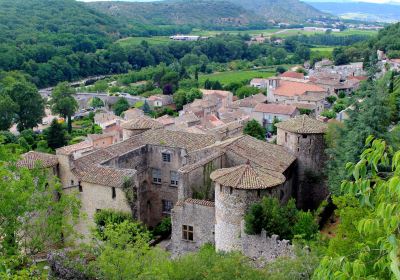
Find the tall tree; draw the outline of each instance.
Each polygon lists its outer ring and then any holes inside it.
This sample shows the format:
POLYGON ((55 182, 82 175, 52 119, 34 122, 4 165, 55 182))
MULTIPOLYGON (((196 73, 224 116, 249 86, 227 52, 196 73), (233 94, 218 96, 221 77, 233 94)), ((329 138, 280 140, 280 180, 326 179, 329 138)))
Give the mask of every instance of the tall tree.
POLYGON ((8 95, 0 93, 0 130, 8 130, 11 126, 16 116, 16 114, 18 110, 18 106, 8 95))
POLYGON ((129 109, 130 107, 130 106, 126 98, 122 97, 123 98, 119 98, 117 102, 113 105, 113 110, 116 115, 119 116, 125 111, 129 109))
POLYGON ((5 110, 9 113, 10 108, 14 107, 16 109, 18 105, 18 110, 16 111, 15 122, 19 131, 36 127, 41 122, 44 115, 45 115, 44 108, 44 101, 35 86, 26 79, 25 75, 15 72, 5 74, 4 79, 0 79, 0 84, 4 87, 0 91, 9 96, 13 102, 8 105, 11 107, 5 110))
POLYGON ((67 82, 63 82, 58 84, 53 90, 51 97, 50 103, 51 105, 51 109, 54 114, 59 114, 68 120, 68 132, 71 133, 72 131, 72 122, 71 118, 78 108, 78 104, 74 97, 75 93, 74 89, 70 87, 67 82))
POLYGON ((62 126, 57 120, 58 119, 53 119, 53 120, 49 128, 47 129, 46 134, 46 138, 48 146, 49 147, 54 150, 61 147, 65 146, 67 143, 65 132, 62 126))
POLYGON ((244 133, 260 140, 265 140, 266 134, 266 129, 261 126, 257 121, 253 119, 247 123, 244 129, 244 133))

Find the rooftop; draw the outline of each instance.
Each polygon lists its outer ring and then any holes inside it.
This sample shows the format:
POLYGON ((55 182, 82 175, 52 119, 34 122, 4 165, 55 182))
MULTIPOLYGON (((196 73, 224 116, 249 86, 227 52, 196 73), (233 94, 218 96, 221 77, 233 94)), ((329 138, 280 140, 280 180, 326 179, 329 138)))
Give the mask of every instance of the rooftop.
POLYGON ((88 141, 82 141, 82 142, 75 144, 67 146, 57 149, 57 154, 69 155, 74 153, 75 152, 82 150, 88 149, 93 147, 92 143, 91 143, 88 141))
POLYGON ((159 122, 146 116, 141 116, 123 123, 121 126, 123 129, 132 130, 154 129, 163 127, 163 125, 159 122))
POLYGON ((283 73, 279 76, 282 77, 290 78, 299 79, 303 80, 304 79, 304 75, 305 74, 296 72, 290 71, 288 71, 283 73))
POLYGON ((285 182, 286 178, 282 174, 268 170, 263 169, 258 167, 254 167, 248 162, 247 164, 236 166, 237 167, 219 169, 211 173, 210 178, 214 181, 224 186, 239 189, 255 190, 256 189, 266 189, 278 186, 285 182))
POLYGON ((276 127, 287 131, 295 133, 314 134, 322 134, 326 132, 327 126, 326 124, 320 121, 310 117, 306 115, 302 115, 297 117, 296 117, 283 122, 278 123, 277 122, 276 127))
POLYGON ((47 168, 52 167, 58 164, 58 161, 57 156, 51 154, 33 151, 29 151, 31 152, 26 153, 21 156, 22 158, 21 160, 16 163, 17 167, 25 167, 29 169, 32 169, 36 167, 40 167, 47 168))
POLYGON ((285 80, 280 80, 279 85, 276 89, 275 88, 274 94, 282 96, 291 96, 302 95, 306 93, 307 92, 326 92, 326 90, 321 87, 311 83, 306 82, 302 82, 285 80))
POLYGON ((291 105, 281 104, 275 104, 271 103, 269 104, 261 103, 256 105, 255 110, 256 112, 269 113, 273 114, 290 115, 294 114, 296 111, 296 107, 291 105))

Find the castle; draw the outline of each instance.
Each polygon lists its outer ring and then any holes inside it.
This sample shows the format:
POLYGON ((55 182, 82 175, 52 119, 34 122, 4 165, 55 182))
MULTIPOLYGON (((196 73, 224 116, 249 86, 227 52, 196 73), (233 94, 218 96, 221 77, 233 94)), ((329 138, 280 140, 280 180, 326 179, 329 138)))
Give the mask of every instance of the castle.
POLYGON ((131 213, 137 219, 153 228, 165 217, 171 216, 172 222, 171 250, 178 254, 190 251, 195 251, 205 243, 215 244, 217 250, 227 251, 238 250, 245 251, 250 241, 241 234, 244 214, 251 204, 261 200, 263 196, 274 196, 284 203, 294 196, 301 208, 313 207, 326 197, 327 192, 323 185, 311 185, 307 179, 308 172, 320 173, 325 161, 324 150, 324 136, 326 124, 304 115, 278 123, 277 145, 272 144, 244 135, 218 142, 214 135, 198 134, 166 130, 158 122, 140 117, 124 125, 124 141, 104 148, 99 148, 89 151, 79 149, 79 144, 61 148, 57 150, 56 156, 33 152, 24 155, 21 165, 32 166, 32 161, 42 161, 60 177, 65 192, 78 191, 83 211, 87 217, 79 222, 76 229, 87 238, 94 224, 93 219, 95 212, 104 209, 112 209, 131 213))

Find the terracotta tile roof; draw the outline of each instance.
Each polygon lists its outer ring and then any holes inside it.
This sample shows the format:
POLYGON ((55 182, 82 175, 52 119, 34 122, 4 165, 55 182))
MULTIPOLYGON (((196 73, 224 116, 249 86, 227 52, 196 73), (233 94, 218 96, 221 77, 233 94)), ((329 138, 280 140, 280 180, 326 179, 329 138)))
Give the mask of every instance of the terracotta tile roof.
POLYGON ((121 127, 124 129, 131 130, 138 130, 149 129, 162 128, 163 126, 161 123, 155 120, 145 116, 141 116, 136 118, 123 123, 122 123, 121 127))
POLYGON ((276 104, 270 103, 268 104, 262 103, 256 105, 255 110, 256 112, 269 113, 273 114, 290 115, 294 114, 296 111, 296 107, 291 105, 281 104, 276 104))
POLYGON ((40 167, 47 168, 55 166, 59 163, 58 162, 57 156, 50 154, 39 152, 33 151, 28 152, 22 155, 22 159, 17 162, 17 167, 25 167, 29 169, 32 169, 36 167, 40 167))
POLYGON ((187 112, 178 117, 176 119, 177 122, 189 123, 201 121, 200 120, 194 113, 189 113, 187 112))
POLYGON ((299 79, 303 80, 304 79, 304 75, 305 74, 296 72, 290 71, 288 71, 283 73, 279 76, 282 77, 290 78, 299 79))
POLYGON ((168 115, 163 115, 165 116, 162 116, 156 119, 156 121, 157 121, 164 125, 164 126, 167 125, 174 124, 175 122, 175 118, 172 117, 168 115))
POLYGON ((263 94, 255 94, 257 95, 250 96, 243 99, 238 100, 234 102, 234 107, 245 107, 254 108, 257 104, 266 102, 267 101, 267 97, 263 94))
POLYGON ((185 149, 189 152, 203 148, 208 146, 216 142, 215 137, 210 135, 189 133, 180 131, 173 131, 160 129, 158 130, 150 130, 142 134, 141 133, 142 143, 153 145, 157 145, 175 148, 181 148, 185 149))
POLYGON ((297 117, 296 117, 283 122, 276 124, 277 127, 284 130, 295 133, 308 134, 322 134, 326 132, 327 126, 326 124, 320 121, 310 117, 306 115, 302 115, 297 117))
POLYGON ((94 134, 88 134, 87 137, 89 140, 93 141, 105 138, 112 137, 116 134, 114 133, 108 132, 110 133, 94 134))
POLYGON ((280 80, 279 82, 279 86, 275 89, 274 93, 275 95, 286 96, 291 96, 302 95, 306 93, 307 92, 326 92, 326 90, 321 87, 311 83, 307 82, 301 82, 284 80, 280 80))
POLYGON ((232 95, 232 92, 228 91, 218 90, 210 90, 203 89, 199 90, 204 94, 202 95, 217 95, 223 98, 226 98, 230 95, 232 95))
POLYGON ((56 150, 58 155, 59 154, 68 155, 72 154, 77 151, 89 149, 93 147, 92 143, 91 143, 87 141, 82 141, 82 142, 75 144, 63 147, 56 150))
POLYGON ((174 205, 181 207, 185 205, 183 204, 194 204, 209 207, 215 207, 215 203, 211 201, 195 199, 190 198, 183 201, 184 200, 180 200, 174 205))
POLYGON ((125 169, 118 169, 105 166, 94 165, 90 165, 84 170, 75 169, 74 172, 82 181, 90 183, 113 187, 122 187, 125 182, 130 179, 136 174, 136 170, 130 169, 131 170, 125 169))
POLYGON ((249 160, 254 163, 265 169, 266 169, 282 173, 285 172, 296 159, 296 158, 283 147, 258 140, 248 135, 244 135, 233 142, 227 146, 227 153, 231 152, 239 156, 245 160, 249 160))
POLYGON ((286 178, 280 173, 271 171, 256 167, 254 167, 249 163, 237 166, 236 167, 220 169, 215 171, 211 173, 210 178, 214 181, 224 186, 239 189, 266 189, 281 185, 285 182, 286 178))

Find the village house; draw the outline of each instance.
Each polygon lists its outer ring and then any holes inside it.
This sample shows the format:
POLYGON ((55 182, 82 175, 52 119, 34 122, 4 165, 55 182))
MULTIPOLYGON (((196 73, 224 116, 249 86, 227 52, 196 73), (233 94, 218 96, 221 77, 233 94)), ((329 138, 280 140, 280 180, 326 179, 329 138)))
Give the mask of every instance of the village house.
POLYGON ((292 105, 278 104, 271 103, 269 104, 261 103, 257 105, 251 115, 251 118, 257 120, 265 128, 269 131, 273 131, 273 125, 274 121, 284 121, 299 115, 299 111, 296 107, 292 105))
POLYGON ((173 104, 173 99, 171 95, 170 95, 156 94, 158 95, 153 95, 147 98, 147 100, 150 106, 153 107, 162 107, 167 106, 173 104))
POLYGON ((259 78, 255 78, 250 81, 250 86, 255 87, 261 89, 266 89, 268 85, 268 79, 259 78))
POLYGON ((130 108, 122 113, 123 119, 127 121, 134 119, 138 117, 140 117, 144 116, 144 111, 136 108, 130 108))
POLYGON ((274 103, 290 105, 296 106, 299 110, 303 109, 311 111, 313 115, 318 116, 323 112, 325 99, 328 95, 327 90, 317 85, 306 80, 302 80, 287 78, 283 78, 278 77, 274 78, 270 78, 267 96, 268 103, 274 103))

